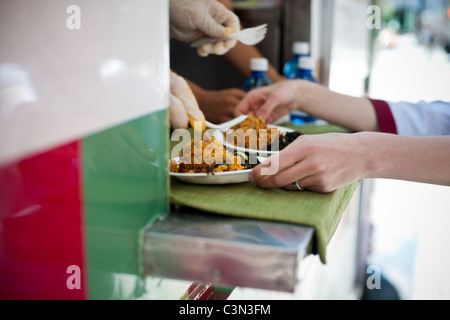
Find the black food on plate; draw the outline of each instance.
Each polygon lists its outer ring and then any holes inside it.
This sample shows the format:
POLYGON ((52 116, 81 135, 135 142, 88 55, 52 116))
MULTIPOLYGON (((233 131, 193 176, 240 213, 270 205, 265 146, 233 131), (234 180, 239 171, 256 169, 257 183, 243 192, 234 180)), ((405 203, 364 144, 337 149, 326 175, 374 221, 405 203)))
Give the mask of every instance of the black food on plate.
POLYGON ((242 159, 241 164, 245 169, 251 169, 255 167, 256 165, 260 164, 260 162, 257 158, 256 156, 252 157, 250 157, 249 153, 239 152, 239 151, 234 153, 235 156, 238 156, 242 159))
POLYGON ((282 150, 297 139, 298 137, 302 135, 302 133, 298 132, 288 132, 280 135, 279 144, 279 149, 282 150))
POLYGON ((268 151, 280 151, 287 147, 290 144, 295 141, 298 137, 302 135, 302 133, 298 132, 287 132, 285 133, 281 133, 279 137, 279 141, 278 150, 272 150, 272 146, 268 146, 268 151))

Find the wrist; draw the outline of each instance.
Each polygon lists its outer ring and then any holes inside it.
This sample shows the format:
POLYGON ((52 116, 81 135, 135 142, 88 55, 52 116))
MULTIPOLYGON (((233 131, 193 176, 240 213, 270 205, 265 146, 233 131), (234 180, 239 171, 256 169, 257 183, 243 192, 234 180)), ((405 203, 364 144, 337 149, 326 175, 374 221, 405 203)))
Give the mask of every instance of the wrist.
POLYGON ((392 145, 390 142, 391 135, 374 132, 360 132, 353 134, 359 138, 357 145, 359 152, 362 171, 361 176, 363 178, 373 178, 384 177, 387 170, 394 164, 394 160, 392 159, 390 149, 392 149, 392 145))
POLYGON ((188 81, 188 83, 199 105, 201 105, 203 102, 204 97, 205 93, 205 90, 197 85, 196 85, 190 81, 188 81))
POLYGON ((295 83, 295 88, 293 88, 296 95, 295 99, 296 103, 296 109, 303 111, 309 114, 312 110, 314 105, 317 105, 317 101, 318 96, 317 92, 318 88, 318 85, 312 82, 304 80, 293 80, 295 83))

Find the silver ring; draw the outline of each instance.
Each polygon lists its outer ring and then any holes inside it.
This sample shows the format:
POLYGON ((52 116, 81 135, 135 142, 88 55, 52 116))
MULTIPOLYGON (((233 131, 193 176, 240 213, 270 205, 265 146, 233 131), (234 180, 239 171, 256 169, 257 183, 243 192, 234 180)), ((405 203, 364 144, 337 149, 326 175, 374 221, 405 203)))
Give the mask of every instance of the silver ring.
POLYGON ((293 183, 296 188, 300 191, 301 191, 305 190, 303 188, 299 186, 298 181, 296 181, 293 183))

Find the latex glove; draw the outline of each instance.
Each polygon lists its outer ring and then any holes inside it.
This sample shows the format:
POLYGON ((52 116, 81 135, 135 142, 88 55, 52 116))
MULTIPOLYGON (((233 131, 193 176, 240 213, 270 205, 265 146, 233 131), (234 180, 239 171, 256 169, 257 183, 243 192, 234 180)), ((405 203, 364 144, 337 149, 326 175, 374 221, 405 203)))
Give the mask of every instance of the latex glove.
POLYGON ((199 127, 195 125, 195 121, 201 121, 201 129, 202 133, 206 129, 205 116, 199 108, 197 101, 191 89, 185 79, 171 71, 170 78, 170 89, 171 93, 170 98, 170 124, 173 129, 187 128, 189 123, 195 130, 199 127))
MULTIPOLYGON (((170 33, 173 38, 186 42, 192 42, 205 37, 222 38, 228 36, 232 33, 240 31, 240 22, 237 16, 223 5, 215 0, 170 0, 170 33)), ((236 45, 237 40, 233 39, 223 41, 219 41, 215 43, 203 45, 197 49, 197 53, 201 56, 206 56, 212 53, 219 55, 224 54, 236 45)))

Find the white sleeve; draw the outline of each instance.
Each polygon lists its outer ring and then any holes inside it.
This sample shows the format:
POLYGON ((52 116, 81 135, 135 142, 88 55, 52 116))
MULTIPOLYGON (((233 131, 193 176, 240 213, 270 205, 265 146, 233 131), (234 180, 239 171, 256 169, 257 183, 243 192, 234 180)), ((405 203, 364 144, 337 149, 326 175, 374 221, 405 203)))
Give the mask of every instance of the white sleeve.
POLYGON ((392 113, 397 129, 398 135, 413 136, 423 136, 450 135, 450 102, 438 101, 429 102, 421 101, 417 103, 403 102, 387 102, 392 113))

